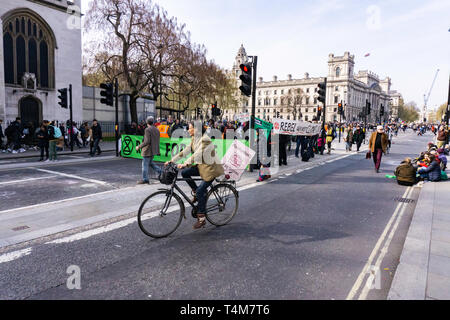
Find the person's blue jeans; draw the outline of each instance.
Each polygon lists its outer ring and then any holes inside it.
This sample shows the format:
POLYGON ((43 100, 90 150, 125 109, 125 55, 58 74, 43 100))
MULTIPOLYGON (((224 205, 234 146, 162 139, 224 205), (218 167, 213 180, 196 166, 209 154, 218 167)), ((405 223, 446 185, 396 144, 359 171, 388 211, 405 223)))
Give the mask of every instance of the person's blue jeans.
POLYGON ((149 171, 149 167, 150 167, 159 174, 162 170, 153 162, 153 156, 149 157, 143 157, 142 164, 142 177, 144 182, 148 183, 149 181, 149 175, 148 177, 149 171))
POLYGON ((206 198, 207 194, 206 192, 208 188, 212 183, 213 181, 208 182, 203 180, 198 188, 196 184, 192 177, 200 176, 200 174, 197 166, 185 169, 181 172, 183 179, 187 179, 186 181, 191 188, 195 192, 198 201, 197 212, 201 214, 206 214, 206 203, 207 199, 206 198))
POLYGON ((100 140, 99 138, 95 138, 93 142, 93 146, 91 150, 91 156, 94 156, 96 152, 97 150, 99 155, 101 152, 100 145, 99 147, 100 140))

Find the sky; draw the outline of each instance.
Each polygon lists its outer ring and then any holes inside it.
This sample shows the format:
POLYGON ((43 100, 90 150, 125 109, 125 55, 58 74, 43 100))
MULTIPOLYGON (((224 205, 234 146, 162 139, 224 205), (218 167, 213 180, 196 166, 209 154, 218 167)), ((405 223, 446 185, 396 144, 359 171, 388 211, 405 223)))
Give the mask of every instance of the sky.
MULTIPOLYGON (((206 47, 208 51, 207 57, 226 69, 231 69, 239 47, 243 44, 248 54, 258 56, 258 77, 263 77, 265 81, 271 80, 275 74, 279 80, 287 79, 287 74, 292 74, 293 78, 303 78, 306 71, 313 77, 327 76, 328 70, 328 55, 333 52, 335 56, 342 56, 346 51, 355 56, 355 72, 362 70, 370 70, 383 79, 388 76, 392 79, 392 89, 400 92, 406 102, 415 101, 420 108, 424 103, 424 94, 428 95, 437 70, 440 70, 428 102, 429 109, 434 109, 447 101, 449 86, 450 64, 450 0, 382 0, 376 1, 358 0, 320 0, 316 1, 294 0, 153 0, 189 29, 193 41, 206 47), (363 57, 369 52, 370 57, 363 57)), ((82 0, 82 13, 87 12, 89 0, 82 0)))

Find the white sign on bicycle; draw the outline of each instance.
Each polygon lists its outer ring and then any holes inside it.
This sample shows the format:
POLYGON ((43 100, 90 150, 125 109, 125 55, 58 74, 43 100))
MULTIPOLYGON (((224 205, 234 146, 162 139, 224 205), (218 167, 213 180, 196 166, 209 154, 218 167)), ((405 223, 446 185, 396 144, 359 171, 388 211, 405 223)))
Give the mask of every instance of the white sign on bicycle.
POLYGON ((241 142, 237 140, 234 140, 233 144, 232 144, 223 158, 222 162, 225 174, 230 175, 230 179, 233 180, 238 181, 241 177, 246 168, 250 163, 256 152, 250 148, 246 146, 241 142))

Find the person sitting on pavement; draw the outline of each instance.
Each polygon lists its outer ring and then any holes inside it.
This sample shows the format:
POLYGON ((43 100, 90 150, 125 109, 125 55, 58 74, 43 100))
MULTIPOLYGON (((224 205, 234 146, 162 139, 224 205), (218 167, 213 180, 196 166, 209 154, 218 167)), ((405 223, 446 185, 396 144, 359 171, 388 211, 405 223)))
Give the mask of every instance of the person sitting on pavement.
POLYGON ((444 153, 444 149, 442 148, 441 148, 437 150, 438 158, 440 161, 440 166, 442 171, 446 171, 447 163, 447 158, 444 153))
POLYGON ((405 158, 397 168, 396 167, 395 174, 396 178, 399 185, 407 186, 411 186, 415 185, 418 181, 417 175, 416 172, 416 168, 413 166, 411 158, 405 158))
POLYGON ((436 182, 441 180, 441 170, 439 165, 434 155, 429 155, 428 157, 430 161, 430 165, 426 168, 419 168, 418 172, 423 180, 426 180, 436 182))

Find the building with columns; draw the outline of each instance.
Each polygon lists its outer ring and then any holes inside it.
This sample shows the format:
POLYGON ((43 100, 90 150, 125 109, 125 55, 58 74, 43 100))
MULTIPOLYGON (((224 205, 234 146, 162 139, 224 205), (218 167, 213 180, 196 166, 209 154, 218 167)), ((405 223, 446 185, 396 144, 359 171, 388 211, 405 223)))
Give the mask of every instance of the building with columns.
POLYGON ((0 25, 2 32, 0 39, 0 118, 7 122, 14 120, 18 116, 22 118, 22 123, 32 122, 36 126, 43 120, 55 120, 64 121, 69 119, 69 109, 62 109, 58 103, 58 88, 68 88, 72 83, 73 91, 73 121, 81 121, 83 116, 82 101, 82 56, 81 29, 79 9, 81 5, 81 0, 1 0, 0 13, 0 25))
MULTIPOLYGON (((389 121, 391 116, 391 107, 393 98, 398 100, 398 93, 391 90, 391 78, 380 79, 375 73, 368 71, 360 71, 356 74, 354 67, 355 63, 354 58, 349 52, 345 52, 343 56, 337 56, 330 54, 328 58, 327 90, 326 103, 326 121, 339 121, 338 104, 342 103, 344 107, 343 121, 364 121, 364 115, 363 111, 366 105, 366 100, 371 103, 371 114, 367 117, 367 122, 389 121), (385 107, 383 119, 379 118, 381 106, 385 107)), ((261 77, 257 83, 256 104, 256 117, 269 120, 276 117, 280 117, 284 119, 311 121, 316 118, 318 109, 322 104, 318 102, 318 84, 325 81, 325 77, 311 77, 309 73, 305 73, 303 78, 294 78, 289 74, 286 79, 280 79, 275 75, 271 81, 265 81, 261 77)), ((239 108, 235 110, 226 110, 224 114, 225 119, 233 120, 238 113, 251 113, 251 99, 241 96, 239 108)), ((236 57, 232 72, 239 84, 240 69, 239 65, 248 61, 248 57, 242 45, 236 57)))

